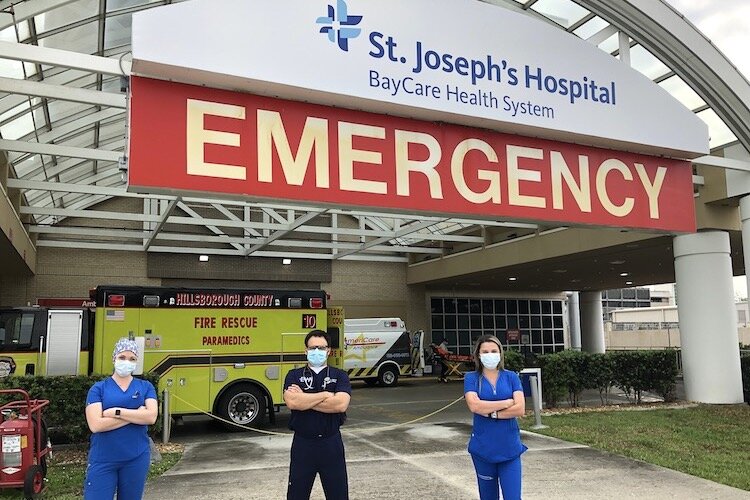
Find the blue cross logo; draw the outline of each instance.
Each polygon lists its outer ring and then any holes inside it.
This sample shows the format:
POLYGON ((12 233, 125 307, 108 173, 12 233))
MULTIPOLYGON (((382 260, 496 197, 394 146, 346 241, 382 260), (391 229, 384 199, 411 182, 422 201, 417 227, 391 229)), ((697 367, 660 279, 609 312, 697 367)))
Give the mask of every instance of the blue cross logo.
POLYGON ((328 5, 327 16, 317 17, 316 24, 324 25, 319 32, 327 34, 329 41, 333 43, 337 43, 340 49, 344 51, 348 51, 348 40, 359 36, 361 32, 361 28, 352 28, 361 22, 363 16, 349 16, 347 12, 347 3, 343 0, 337 0, 337 5, 335 11, 333 5, 328 5))

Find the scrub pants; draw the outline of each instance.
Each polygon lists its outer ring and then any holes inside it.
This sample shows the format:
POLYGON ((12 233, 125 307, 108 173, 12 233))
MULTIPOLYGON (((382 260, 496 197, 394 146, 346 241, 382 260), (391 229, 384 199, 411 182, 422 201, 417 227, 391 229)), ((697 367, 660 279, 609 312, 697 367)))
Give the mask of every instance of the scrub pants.
POLYGON ((320 474, 321 484, 327 500, 348 500, 348 482, 343 441, 340 432, 331 436, 318 438, 305 438, 295 434, 292 443, 287 500, 309 500, 316 475, 320 474))
POLYGON ((84 486, 84 500, 112 500, 117 490, 117 500, 142 500, 147 475, 150 464, 150 448, 134 459, 124 462, 92 462, 88 464, 84 486))
POLYGON ((498 500, 500 497, 500 487, 502 490, 502 496, 503 500, 521 500, 521 480, 522 472, 520 456, 511 460, 497 463, 487 462, 472 453, 472 457, 477 475, 480 496, 480 500, 498 500))

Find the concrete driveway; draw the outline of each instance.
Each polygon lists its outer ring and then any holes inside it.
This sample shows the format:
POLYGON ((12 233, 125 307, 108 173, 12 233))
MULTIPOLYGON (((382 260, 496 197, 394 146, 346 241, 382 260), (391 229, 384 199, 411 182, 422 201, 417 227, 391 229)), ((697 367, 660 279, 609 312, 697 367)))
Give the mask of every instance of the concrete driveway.
MULTIPOLYGON (((476 479, 465 445, 471 429, 471 416, 462 401, 421 422, 378 430, 382 426, 413 420, 443 407, 462 395, 462 383, 438 384, 428 379, 406 379, 396 388, 369 387, 355 383, 344 440, 346 446, 351 498, 355 500, 401 498, 440 499, 477 499, 476 479)), ((628 498, 649 499, 750 499, 750 493, 667 469, 536 434, 524 433, 523 440, 530 450, 524 455, 524 498, 528 500, 558 498, 583 499, 628 498)), ((194 417, 175 429, 171 440, 185 444, 185 452, 181 461, 163 476, 148 483, 145 499, 285 499, 291 436, 250 433, 226 433, 205 418, 194 417)), ((289 412, 285 408, 267 430, 285 433, 289 412)), ((324 499, 323 492, 317 479, 311 499, 324 499)))

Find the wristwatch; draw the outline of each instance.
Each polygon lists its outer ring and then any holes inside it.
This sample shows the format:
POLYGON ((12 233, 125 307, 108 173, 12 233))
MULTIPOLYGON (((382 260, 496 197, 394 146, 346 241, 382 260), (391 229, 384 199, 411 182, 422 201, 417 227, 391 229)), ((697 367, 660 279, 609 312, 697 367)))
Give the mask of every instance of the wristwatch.
POLYGON ((489 418, 495 419, 499 418, 497 416, 497 411, 494 411, 489 414, 488 415, 489 418))
POLYGON ((117 408, 115 411, 115 417, 119 418, 121 415, 121 409, 117 408))

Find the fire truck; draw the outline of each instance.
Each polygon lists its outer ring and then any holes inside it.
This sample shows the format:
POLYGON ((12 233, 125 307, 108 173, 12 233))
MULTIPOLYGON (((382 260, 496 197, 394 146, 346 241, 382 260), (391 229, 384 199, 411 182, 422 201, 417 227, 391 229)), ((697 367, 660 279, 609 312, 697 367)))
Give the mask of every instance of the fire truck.
POLYGON ((159 375, 159 391, 168 390, 170 414, 175 417, 211 412, 231 423, 224 424, 231 430, 238 430, 237 426, 254 427, 262 422, 266 413, 272 421, 282 403, 282 385, 287 372, 306 363, 304 348, 304 336, 315 328, 327 331, 331 337, 330 366, 343 367, 343 309, 327 306, 327 295, 324 291, 207 289, 126 286, 101 286, 92 291, 92 308, 26 307, 0 310, 0 376, 24 375, 107 374, 112 372, 111 350, 118 338, 130 336, 137 341, 143 354, 139 358, 136 373, 151 372, 159 375))

